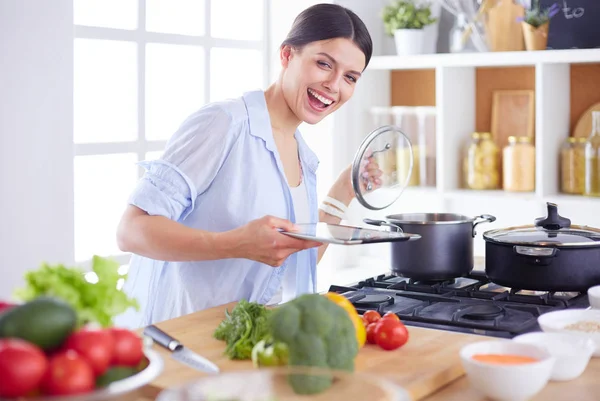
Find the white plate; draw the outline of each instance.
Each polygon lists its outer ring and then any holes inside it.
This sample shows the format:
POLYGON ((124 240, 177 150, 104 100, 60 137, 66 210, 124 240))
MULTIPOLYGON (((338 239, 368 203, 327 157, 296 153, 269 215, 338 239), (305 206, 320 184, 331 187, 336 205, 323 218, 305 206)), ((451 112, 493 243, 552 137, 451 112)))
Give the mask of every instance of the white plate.
POLYGON ((386 231, 374 229, 325 223, 321 222, 314 224, 296 224, 298 231, 281 231, 281 233, 297 238, 332 244, 349 245, 390 242, 400 242, 416 240, 420 238, 420 235, 386 231))

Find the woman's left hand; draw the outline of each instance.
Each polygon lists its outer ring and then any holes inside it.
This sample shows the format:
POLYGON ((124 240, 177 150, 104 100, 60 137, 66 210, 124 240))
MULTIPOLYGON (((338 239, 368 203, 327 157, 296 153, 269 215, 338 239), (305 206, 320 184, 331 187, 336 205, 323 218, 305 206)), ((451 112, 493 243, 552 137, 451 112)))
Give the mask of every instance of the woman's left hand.
MULTIPOLYGON (((380 187, 382 183, 381 177, 383 173, 378 164, 372 156, 363 161, 363 167, 361 168, 360 183, 361 192, 364 193, 370 192, 380 187)), ((329 196, 342 202, 347 205, 350 203, 355 196, 355 192, 352 183, 351 175, 352 173, 352 165, 350 165, 341 173, 329 192, 329 196)))

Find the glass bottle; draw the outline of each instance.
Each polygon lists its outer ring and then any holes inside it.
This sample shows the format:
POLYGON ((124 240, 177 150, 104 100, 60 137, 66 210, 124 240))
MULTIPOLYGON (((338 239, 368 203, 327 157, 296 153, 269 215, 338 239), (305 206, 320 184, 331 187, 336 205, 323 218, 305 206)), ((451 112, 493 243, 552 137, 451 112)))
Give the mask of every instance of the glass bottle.
POLYGON ((528 136, 510 136, 508 139, 508 144, 503 150, 503 189, 507 191, 522 192, 534 191, 535 187, 535 148, 532 142, 532 138, 528 136))
POLYGON ((480 190, 489 189, 497 189, 499 185, 499 149, 492 139, 489 132, 482 133, 476 132, 471 135, 471 140, 467 150, 464 165, 465 181, 467 188, 480 190))
POLYGON ((586 142, 585 149, 585 184, 584 195, 591 196, 600 197, 600 111, 594 111, 592 114, 592 130, 586 142))
POLYGON ((581 195, 584 193, 585 173, 585 146, 588 138, 574 137, 568 137, 561 149, 561 192, 568 194, 574 194, 581 195))

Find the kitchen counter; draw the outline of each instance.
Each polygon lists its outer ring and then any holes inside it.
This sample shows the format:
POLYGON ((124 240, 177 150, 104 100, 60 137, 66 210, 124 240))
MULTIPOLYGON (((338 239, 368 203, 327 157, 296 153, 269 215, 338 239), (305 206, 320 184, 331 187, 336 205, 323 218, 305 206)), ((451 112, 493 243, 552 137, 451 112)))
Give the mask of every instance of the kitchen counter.
MULTIPOLYGON (((356 361, 356 370, 383 375, 399 384, 410 383, 410 392, 414 400, 427 401, 482 401, 486 400, 471 387, 459 362, 458 351, 464 344, 489 339, 482 336, 407 326, 410 334, 409 342, 403 347, 394 351, 385 351, 374 345, 367 345, 360 351, 356 361), (423 377, 437 370, 437 374, 425 379, 423 377), (445 365, 444 371, 439 370, 445 365)), ((224 316, 225 308, 232 310, 234 303, 201 311, 156 324, 158 327, 181 341, 190 348, 216 363, 223 372, 235 370, 254 369, 250 361, 231 361, 223 355, 225 344, 212 338, 212 333, 224 316)), ((570 382, 551 382, 531 401, 597 400, 600 393, 600 358, 593 358, 582 376, 570 382)), ((160 389, 185 383, 205 375, 173 360, 163 348, 153 345, 165 357, 165 368, 162 374, 150 385, 134 396, 125 400, 146 401, 154 400, 160 389)))

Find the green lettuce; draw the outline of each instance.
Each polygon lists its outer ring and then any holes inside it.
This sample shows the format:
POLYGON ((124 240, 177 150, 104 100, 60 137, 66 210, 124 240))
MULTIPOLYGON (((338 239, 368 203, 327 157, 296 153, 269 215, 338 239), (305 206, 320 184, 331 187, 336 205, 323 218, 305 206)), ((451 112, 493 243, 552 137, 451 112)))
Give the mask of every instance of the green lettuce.
POLYGON ((25 276, 26 286, 15 291, 15 297, 23 301, 29 301, 43 295, 59 298, 70 304, 76 311, 78 318, 78 326, 95 323, 103 327, 112 327, 114 317, 124 312, 131 307, 139 311, 139 306, 136 300, 128 298, 126 294, 117 288, 118 280, 126 277, 118 272, 119 266, 118 262, 94 255, 92 262, 92 270, 97 276, 98 280, 95 284, 85 280, 85 270, 75 267, 68 267, 61 264, 55 265, 43 264, 39 269, 27 272, 25 276))

